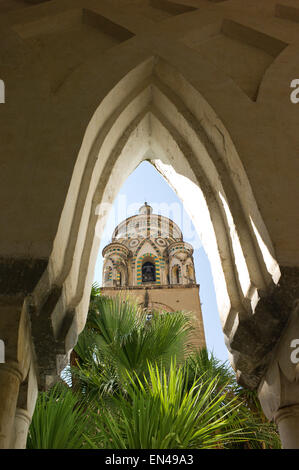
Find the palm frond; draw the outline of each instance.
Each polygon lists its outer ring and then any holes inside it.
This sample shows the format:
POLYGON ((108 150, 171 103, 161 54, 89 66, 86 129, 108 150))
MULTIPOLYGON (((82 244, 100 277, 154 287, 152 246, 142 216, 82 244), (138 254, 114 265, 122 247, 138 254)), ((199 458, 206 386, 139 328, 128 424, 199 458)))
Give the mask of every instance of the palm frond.
POLYGON ((49 391, 40 393, 38 397, 35 409, 29 431, 27 443, 27 448, 32 449, 74 449, 89 448, 90 446, 84 436, 88 431, 90 424, 89 417, 85 412, 82 401, 80 404, 79 398, 68 387, 58 384, 49 391))

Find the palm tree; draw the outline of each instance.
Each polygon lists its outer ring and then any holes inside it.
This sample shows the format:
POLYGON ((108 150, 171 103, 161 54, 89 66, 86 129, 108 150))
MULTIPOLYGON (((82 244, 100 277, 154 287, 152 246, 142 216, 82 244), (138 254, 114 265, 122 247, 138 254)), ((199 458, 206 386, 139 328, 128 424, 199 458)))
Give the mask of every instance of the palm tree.
POLYGON ((186 352, 189 334, 192 330, 190 318, 181 312, 169 313, 153 312, 150 320, 148 320, 144 310, 132 300, 117 297, 113 299, 101 296, 97 296, 92 303, 92 308, 89 312, 86 327, 79 337, 75 350, 78 358, 77 367, 72 369, 73 377, 80 381, 82 390, 97 393, 114 391, 127 382, 127 371, 141 376, 147 368, 147 362, 158 363, 167 367, 170 363, 171 359, 175 357, 178 363, 183 363, 186 352))
POLYGON ((279 447, 279 439, 274 427, 263 419, 258 408, 253 408, 253 399, 247 404, 245 392, 237 383, 233 372, 227 363, 222 363, 204 349, 190 353, 188 337, 192 329, 189 317, 181 312, 171 313, 154 313, 149 322, 144 311, 131 300, 119 297, 112 299, 101 296, 98 287, 94 286, 86 325, 75 348, 75 366, 71 368, 72 380, 76 382, 76 388, 50 391, 40 396, 30 429, 28 446, 32 448, 82 447, 105 448, 191 448, 263 448, 279 447), (53 438, 56 427, 60 429, 57 438, 53 438))
POLYGON ((84 404, 76 394, 64 384, 58 382, 50 391, 39 393, 28 435, 27 444, 27 449, 75 449, 90 448, 89 442, 85 437, 85 433, 90 432, 92 424, 89 420, 91 415, 85 414, 84 404))
POLYGON ((94 447, 99 448, 122 449, 178 449, 223 448, 236 442, 247 441, 251 434, 242 427, 242 419, 238 413, 240 406, 235 398, 224 401, 226 394, 219 386, 218 377, 208 381, 203 377, 196 379, 189 386, 186 377, 186 369, 182 366, 178 368, 174 360, 168 370, 157 365, 148 364, 148 374, 144 374, 143 378, 128 373, 129 383, 125 393, 121 392, 113 396, 113 408, 102 401, 99 405, 101 412, 93 414, 98 432, 94 438, 94 447))
MULTIPOLYGON (((204 373, 207 381, 212 380, 216 375, 218 378, 218 387, 221 387, 226 393, 226 398, 232 399, 233 396, 240 405, 239 410, 239 414, 243 416, 243 421, 250 432, 251 438, 244 442, 237 444, 237 447, 246 448, 280 448, 281 446, 279 435, 275 425, 267 420, 263 412, 259 402, 256 390, 249 390, 244 388, 237 383, 235 374, 227 361, 223 362, 216 358, 213 354, 208 352, 206 348, 194 351, 187 359, 185 364, 189 369, 189 379, 194 380, 199 377, 204 373)), ((233 447, 236 448, 236 442, 233 447)))
POLYGON ((200 387, 202 391, 207 387, 210 393, 204 398, 213 400, 221 393, 222 416, 228 400, 236 400, 239 406, 238 410, 240 421, 232 420, 230 428, 231 432, 242 423, 242 429, 247 432, 248 439, 237 444, 235 440, 233 445, 253 448, 258 447, 279 447, 280 443, 278 435, 274 426, 266 421, 254 392, 247 391, 238 385, 233 371, 228 363, 221 362, 204 348, 191 353, 187 346, 188 338, 191 328, 189 319, 180 312, 175 314, 155 313, 151 321, 147 322, 143 311, 134 302, 118 298, 114 300, 95 296, 93 301, 86 328, 77 345, 76 350, 82 361, 82 366, 77 371, 82 384, 84 391, 93 392, 93 397, 106 396, 106 405, 114 406, 114 410, 120 407, 119 399, 122 392, 129 394, 128 379, 128 371, 131 379, 136 376, 141 380, 148 370, 148 363, 157 363, 161 366, 168 368, 172 358, 176 357, 178 363, 184 364, 183 380, 188 381, 187 386, 191 389, 195 380, 204 380, 200 387), (214 381, 217 376, 217 382, 212 390, 208 385, 214 381), (116 394, 116 399, 107 401, 107 397, 116 394), (189 354, 185 360, 187 349, 189 354), (251 399, 247 401, 249 395, 251 399))

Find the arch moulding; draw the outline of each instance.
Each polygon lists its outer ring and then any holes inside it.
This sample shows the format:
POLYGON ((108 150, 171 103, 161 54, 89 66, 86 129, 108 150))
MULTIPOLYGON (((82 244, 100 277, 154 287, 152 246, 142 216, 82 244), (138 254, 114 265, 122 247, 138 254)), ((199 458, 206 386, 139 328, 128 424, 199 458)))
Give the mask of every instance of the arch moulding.
MULTIPOLYGON (((268 300, 276 289, 281 274, 270 238, 258 208, 240 157, 228 130, 217 114, 195 87, 184 78, 184 74, 158 57, 150 57, 128 73, 107 95, 98 107, 87 128, 73 173, 47 268, 31 297, 31 307, 36 319, 46 316, 50 321, 46 325, 49 355, 39 362, 41 386, 45 386, 57 366, 57 358, 62 358, 61 368, 85 323, 95 263, 101 236, 112 204, 122 183, 143 159, 149 160, 166 179, 182 200, 194 223, 210 261, 223 331, 233 366, 243 383, 252 388, 256 387, 268 363, 286 320, 285 315, 277 319, 276 306, 268 300)), ((37 350, 42 346, 36 343, 37 350)))

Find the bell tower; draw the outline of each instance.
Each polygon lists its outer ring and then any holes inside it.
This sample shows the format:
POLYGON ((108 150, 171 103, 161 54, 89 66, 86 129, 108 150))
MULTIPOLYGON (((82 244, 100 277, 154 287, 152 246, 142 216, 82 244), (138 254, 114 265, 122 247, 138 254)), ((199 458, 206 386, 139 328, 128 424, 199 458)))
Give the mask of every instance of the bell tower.
POLYGON ((183 240, 183 236, 179 227, 169 218, 153 213, 152 207, 145 202, 139 209, 139 213, 122 221, 114 230, 111 243, 104 248, 102 253, 104 258, 103 269, 103 282, 102 293, 108 296, 115 296, 121 291, 126 291, 137 298, 138 303, 149 309, 162 310, 172 312, 180 310, 193 313, 195 330, 192 342, 198 347, 205 347, 205 338, 199 294, 199 286, 196 281, 193 257, 193 247, 183 240))

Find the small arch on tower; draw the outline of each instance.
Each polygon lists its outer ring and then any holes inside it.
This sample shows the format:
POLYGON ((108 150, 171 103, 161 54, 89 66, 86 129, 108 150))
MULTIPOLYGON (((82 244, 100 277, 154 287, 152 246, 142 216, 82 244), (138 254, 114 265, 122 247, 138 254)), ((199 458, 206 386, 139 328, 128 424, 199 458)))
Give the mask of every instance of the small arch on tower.
POLYGON ((145 261, 142 265, 142 283, 149 282, 156 282, 156 270, 155 263, 150 261, 145 261))
POLYGON ((175 284, 180 284, 181 282, 181 267, 177 264, 172 267, 172 283, 175 284))
MULTIPOLYGON (((151 252, 148 252, 143 254, 140 258, 139 257, 136 264, 137 280, 137 285, 140 285, 144 283, 142 282, 153 282, 156 284, 160 284, 160 260, 155 254, 151 252), (147 262, 153 265, 154 267, 154 276, 155 280, 153 281, 143 281, 146 268, 144 267, 147 262)), ((151 269, 148 269, 148 273, 149 271, 151 269)))
POLYGON ((194 283, 195 281, 194 269, 192 265, 191 264, 187 264, 186 267, 186 271, 187 283, 194 283))

